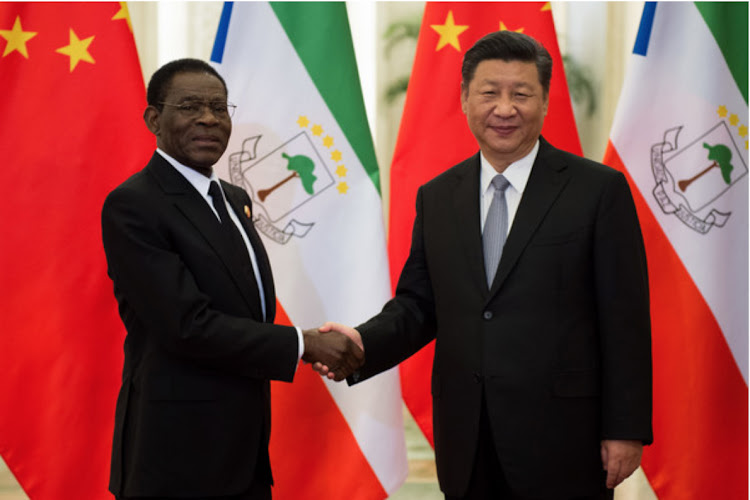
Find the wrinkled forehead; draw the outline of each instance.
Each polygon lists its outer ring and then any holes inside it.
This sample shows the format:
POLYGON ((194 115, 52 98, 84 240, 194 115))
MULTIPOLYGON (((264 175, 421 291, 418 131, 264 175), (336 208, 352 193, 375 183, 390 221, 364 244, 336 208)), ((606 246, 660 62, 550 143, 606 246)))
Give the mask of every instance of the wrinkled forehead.
POLYGON ((167 89, 166 96, 171 99, 188 100, 200 100, 204 101, 227 100, 227 93, 225 87, 219 79, 209 73, 201 72, 186 72, 175 74, 170 83, 167 89))

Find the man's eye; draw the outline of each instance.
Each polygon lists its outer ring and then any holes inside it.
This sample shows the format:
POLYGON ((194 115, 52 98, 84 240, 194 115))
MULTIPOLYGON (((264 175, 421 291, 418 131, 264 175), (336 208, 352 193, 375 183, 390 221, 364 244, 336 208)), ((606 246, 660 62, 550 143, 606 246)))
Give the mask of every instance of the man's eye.
POLYGON ((211 106, 212 111, 216 113, 227 113, 228 109, 228 108, 227 104, 223 103, 212 103, 211 106))
POLYGON ((180 105, 179 109, 186 112, 193 112, 199 109, 199 104, 195 103, 184 103, 180 105))

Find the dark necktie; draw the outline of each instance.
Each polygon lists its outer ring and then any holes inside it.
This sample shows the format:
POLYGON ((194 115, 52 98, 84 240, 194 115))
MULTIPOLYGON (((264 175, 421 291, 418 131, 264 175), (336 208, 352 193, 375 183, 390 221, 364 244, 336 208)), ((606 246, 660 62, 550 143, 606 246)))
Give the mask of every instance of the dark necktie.
POLYGON ((236 258, 244 273, 247 278, 252 284, 251 286, 260 306, 259 287, 256 279, 248 249, 237 227, 229 215, 219 184, 215 181, 211 181, 209 191, 213 205, 220 218, 222 231, 225 236, 227 246, 233 250, 232 253, 236 258))
POLYGON ((483 246, 485 261, 485 267, 488 286, 492 285, 500 260, 508 229, 508 221, 507 204, 505 196, 505 190, 509 187, 509 182, 503 175, 499 174, 492 179, 492 185, 495 190, 485 223, 483 234, 483 246))

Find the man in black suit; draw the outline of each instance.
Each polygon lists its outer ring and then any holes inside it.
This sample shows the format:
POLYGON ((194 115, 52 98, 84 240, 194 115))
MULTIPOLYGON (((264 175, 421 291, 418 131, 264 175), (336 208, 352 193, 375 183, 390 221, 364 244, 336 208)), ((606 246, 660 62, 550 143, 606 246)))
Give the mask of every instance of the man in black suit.
MULTIPOLYGON (((546 49, 529 36, 504 30, 485 36, 466 53, 462 69, 461 106, 481 151, 419 188, 411 249, 393 298, 378 315, 355 329, 331 323, 324 326, 348 334, 364 348, 368 361, 349 382, 361 381, 404 360, 430 341, 436 339, 432 384, 435 449, 439 483, 448 499, 611 499, 612 489, 638 467, 643 445, 651 442, 651 364, 649 298, 645 254, 635 208, 625 177, 615 170, 554 148, 540 135, 547 110, 552 61, 546 49)), ((325 374, 328 367, 315 365, 325 374)))
POLYGON ((232 125, 225 81, 211 66, 200 60, 184 59, 166 64, 153 75, 148 87, 144 121, 157 140, 157 149, 147 166, 110 193, 102 210, 103 243, 121 317, 127 329, 122 385, 116 408, 110 490, 118 499, 153 498, 215 498, 238 500, 271 498, 272 477, 268 452, 270 429, 270 380, 292 381, 299 359, 335 364, 343 376, 362 364, 362 352, 347 336, 273 325, 276 299, 268 257, 251 221, 252 202, 244 190, 219 180, 212 168, 226 149, 232 125))

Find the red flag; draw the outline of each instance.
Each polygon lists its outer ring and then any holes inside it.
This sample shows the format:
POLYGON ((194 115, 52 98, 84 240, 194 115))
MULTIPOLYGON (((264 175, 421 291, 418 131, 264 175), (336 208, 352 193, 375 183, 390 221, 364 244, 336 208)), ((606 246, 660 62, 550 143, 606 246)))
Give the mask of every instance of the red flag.
MULTIPOLYGON (((441 2, 427 4, 421 26, 414 64, 406 98, 405 107, 391 169, 389 241, 388 245, 392 283, 396 284, 409 252, 415 209, 416 192, 418 187, 455 164, 477 152, 478 146, 468 127, 460 105, 461 65, 464 53, 481 37, 493 31, 504 30, 520 31, 535 38, 547 48, 553 60, 549 107, 542 134, 555 146, 580 155, 581 151, 549 3, 489 3, 441 2)), ((419 426, 429 441, 433 443, 430 380, 435 345, 430 344, 400 366, 403 398, 419 426)))
POLYGON ((0 8, 0 105, 4 119, 0 131, 4 179, 0 194, 2 244, 0 248, 0 367, 0 453, 27 494, 35 499, 88 499, 112 498, 107 489, 115 403, 121 370, 124 328, 119 320, 101 242, 100 215, 105 194, 146 163, 155 143, 140 118, 145 105, 145 92, 127 9, 124 3, 1 3, 0 8))

